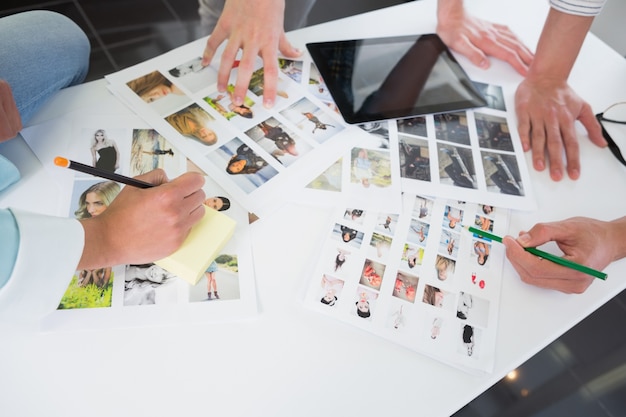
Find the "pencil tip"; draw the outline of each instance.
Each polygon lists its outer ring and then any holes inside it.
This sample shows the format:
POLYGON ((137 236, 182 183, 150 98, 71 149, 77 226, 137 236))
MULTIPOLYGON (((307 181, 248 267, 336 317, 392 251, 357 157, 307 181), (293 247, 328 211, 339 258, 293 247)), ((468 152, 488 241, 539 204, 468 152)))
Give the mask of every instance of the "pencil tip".
POLYGON ((69 160, 65 158, 57 156, 54 160, 54 164, 61 167, 65 167, 65 168, 69 167, 69 160))

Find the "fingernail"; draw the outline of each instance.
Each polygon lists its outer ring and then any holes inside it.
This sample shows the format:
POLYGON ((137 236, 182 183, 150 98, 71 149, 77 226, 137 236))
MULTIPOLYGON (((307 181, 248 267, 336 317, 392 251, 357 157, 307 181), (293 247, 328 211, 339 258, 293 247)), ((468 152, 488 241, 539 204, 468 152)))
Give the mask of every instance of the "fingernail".
POLYGON ((268 99, 264 99, 263 103, 264 107, 268 109, 272 108, 274 104, 273 100, 268 99))
POLYGON ((239 106, 243 104, 243 100, 240 96, 236 96, 234 99, 235 101, 235 105, 239 106))
POLYGON ((489 66, 489 61, 485 59, 484 59, 479 63, 479 67, 485 69, 487 69, 489 66))
POLYGON ((540 171, 544 170, 545 166, 543 161, 541 160, 536 160, 535 163, 535 168, 540 171))
POLYGON ((528 233, 522 233, 518 236, 517 241, 523 246, 524 246, 530 241, 531 237, 528 233))

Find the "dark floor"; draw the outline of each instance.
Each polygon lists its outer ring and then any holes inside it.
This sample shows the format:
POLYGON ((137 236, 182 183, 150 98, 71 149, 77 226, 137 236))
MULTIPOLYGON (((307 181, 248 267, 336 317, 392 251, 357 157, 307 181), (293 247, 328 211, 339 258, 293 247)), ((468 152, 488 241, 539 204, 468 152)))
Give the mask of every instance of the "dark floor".
MULTIPOLYGON (((516 370, 517 377, 503 379, 457 413, 455 417, 519 416, 528 417, 566 416, 571 417, 581 416, 608 417, 626 416, 626 290, 547 347, 516 370)), ((0 6, 0 16, 37 8, 57 11, 68 16, 78 23, 88 35, 92 45, 91 69, 87 80, 93 80, 153 57, 201 37, 197 0, 3 0, 0 6)), ((401 3, 405 0, 371 0, 347 1, 319 0, 309 16, 309 25, 372 9, 401 3)))

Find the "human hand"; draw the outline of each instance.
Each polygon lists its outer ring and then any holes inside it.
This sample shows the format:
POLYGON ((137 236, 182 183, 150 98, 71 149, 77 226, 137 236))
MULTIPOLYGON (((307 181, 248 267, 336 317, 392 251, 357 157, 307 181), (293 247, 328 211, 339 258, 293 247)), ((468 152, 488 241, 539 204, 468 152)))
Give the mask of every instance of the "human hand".
POLYGON ((93 269, 106 266, 149 263, 169 255, 180 247, 190 231, 191 227, 203 217, 205 211, 203 203, 207 197, 201 188, 205 180, 200 173, 187 173, 169 182, 162 169, 158 169, 137 177, 141 180, 159 186, 143 189, 126 185, 104 212, 97 216, 81 220, 85 233, 85 245, 78 269, 93 269))
POLYGON ((572 179, 577 179, 580 174, 580 162, 579 147, 574 123, 578 119, 588 132, 590 140, 596 145, 601 147, 608 146, 602 135, 601 128, 589 104, 580 98, 563 79, 555 79, 540 75, 530 75, 519 85, 515 95, 515 105, 518 118, 518 130, 524 151, 532 150, 533 167, 540 172, 546 167, 545 155, 547 151, 550 170, 550 176, 556 182, 563 178, 564 169, 563 152, 565 152, 566 167, 568 176, 572 179))
POLYGON ((14 99, 10 85, 4 80, 0 79, 0 142, 3 142, 16 136, 22 128, 22 121, 14 99))
POLYGON ((528 232, 521 232, 517 240, 508 235, 503 238, 507 257, 520 276, 523 282, 543 288, 553 289, 566 293, 583 293, 591 284, 595 278, 582 272, 576 271, 549 261, 544 260, 524 250, 525 247, 535 247, 551 241, 555 242, 564 254, 564 258, 598 270, 603 270, 608 264, 622 256, 619 247, 625 245, 620 243, 620 229, 624 227, 624 218, 618 221, 606 222, 584 217, 576 217, 562 221, 547 223, 540 223, 531 228, 528 232))
POLYGON ((295 58, 301 55, 300 51, 291 45, 285 35, 283 22, 284 16, 285 0, 227 0, 221 15, 212 34, 208 38, 202 61, 203 66, 209 65, 213 59, 218 47, 227 40, 226 46, 222 55, 218 75, 218 89, 221 93, 226 91, 230 73, 234 65, 238 51, 242 49, 242 55, 238 67, 238 73, 233 98, 233 103, 238 106, 243 104, 252 74, 254 70, 256 57, 260 56, 263 60, 264 80, 264 93, 263 102, 265 107, 272 107, 276 96, 278 73, 278 51, 288 58, 295 58))
POLYGON ((436 31, 444 43, 453 50, 465 56, 478 67, 486 69, 491 65, 487 56, 492 56, 508 63, 521 75, 526 75, 529 66, 533 59, 533 54, 523 43, 507 26, 493 23, 472 16, 465 11, 462 0, 439 0, 437 11, 437 26, 436 31))

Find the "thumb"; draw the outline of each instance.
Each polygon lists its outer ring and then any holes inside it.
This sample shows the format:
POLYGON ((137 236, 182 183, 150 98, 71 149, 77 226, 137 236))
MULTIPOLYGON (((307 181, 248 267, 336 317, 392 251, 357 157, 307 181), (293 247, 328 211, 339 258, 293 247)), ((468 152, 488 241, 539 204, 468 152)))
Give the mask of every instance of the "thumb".
POLYGON ((607 143, 603 136, 601 127, 592 110, 589 104, 585 103, 578 118, 583 125, 587 131, 590 139, 594 144, 600 147, 606 147, 607 143))
POLYGON ((506 255, 509 260, 513 260, 518 259, 526 253, 523 246, 517 240, 510 236, 506 236, 501 240, 506 249, 506 255))
POLYGON ((472 63, 480 68, 484 69, 488 69, 490 66, 490 61, 481 49, 477 48, 469 39, 465 38, 461 40, 453 45, 452 48, 461 54, 467 57, 472 63))
POLYGON ((284 56, 288 58, 296 58, 302 56, 302 51, 291 44, 288 40, 284 32, 283 32, 280 37, 279 41, 279 45, 278 45, 280 53, 284 56))

